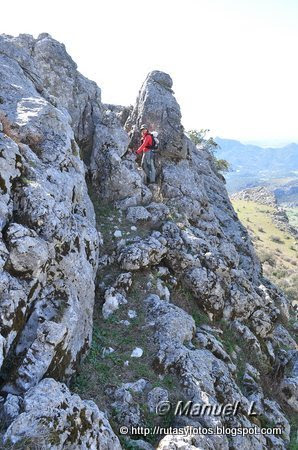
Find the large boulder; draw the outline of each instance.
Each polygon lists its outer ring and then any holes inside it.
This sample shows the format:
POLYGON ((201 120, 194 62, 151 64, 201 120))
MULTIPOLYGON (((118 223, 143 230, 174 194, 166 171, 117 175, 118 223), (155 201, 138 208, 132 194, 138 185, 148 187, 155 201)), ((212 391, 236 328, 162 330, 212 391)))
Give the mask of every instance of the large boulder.
POLYGON ((77 70, 77 66, 67 52, 64 45, 54 39, 48 33, 42 33, 36 40, 30 35, 22 34, 16 38, 7 36, 0 43, 1 53, 11 56, 18 60, 26 75, 34 85, 38 93, 47 101, 61 110, 67 111, 71 118, 71 123, 77 142, 85 149, 89 148, 90 152, 92 145, 92 136, 94 132, 94 122, 98 122, 101 117, 103 108, 101 102, 101 90, 97 85, 80 74, 77 70))
POLYGON ((121 446, 118 439, 111 428, 104 414, 98 408, 93 401, 82 400, 79 396, 70 392, 65 384, 59 383, 53 379, 47 378, 29 390, 25 395, 18 415, 12 422, 4 436, 4 444, 19 447, 23 444, 22 448, 41 448, 45 450, 58 450, 67 449, 72 450, 79 449, 120 450, 121 446))
POLYGON ((138 270, 142 268, 158 264, 167 253, 166 240, 159 235, 161 234, 157 232, 146 239, 136 239, 135 242, 128 245, 120 249, 118 258, 118 262, 121 268, 127 270, 138 270))
POLYGON ((130 134, 131 138, 131 146, 135 148, 140 138, 139 131, 142 124, 146 123, 151 131, 156 130, 159 134, 160 148, 162 152, 167 154, 167 157, 181 158, 185 158, 187 154, 188 144, 187 140, 184 135, 184 130, 181 124, 181 114, 179 105, 174 97, 172 88, 173 82, 169 75, 160 71, 154 71, 149 73, 139 92, 136 104, 126 122, 125 127, 130 134))

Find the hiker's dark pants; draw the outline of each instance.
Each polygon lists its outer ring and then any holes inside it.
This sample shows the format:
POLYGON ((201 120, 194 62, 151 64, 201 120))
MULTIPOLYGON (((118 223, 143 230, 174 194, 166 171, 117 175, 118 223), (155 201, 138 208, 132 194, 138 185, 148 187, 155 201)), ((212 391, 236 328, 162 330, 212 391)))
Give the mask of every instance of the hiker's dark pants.
POLYGON ((154 163, 154 154, 152 150, 148 150, 147 152, 144 152, 143 158, 142 160, 143 164, 143 168, 147 176, 147 182, 154 183, 156 182, 156 171, 154 163))

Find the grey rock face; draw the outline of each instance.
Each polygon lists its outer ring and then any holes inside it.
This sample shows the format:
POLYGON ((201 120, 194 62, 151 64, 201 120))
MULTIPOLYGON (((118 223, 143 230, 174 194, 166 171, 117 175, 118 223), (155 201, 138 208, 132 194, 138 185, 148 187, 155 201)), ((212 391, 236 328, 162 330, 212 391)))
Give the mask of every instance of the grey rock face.
POLYGON ((45 374, 54 375, 61 379, 72 374, 91 341, 94 282, 98 256, 98 236, 95 226, 94 210, 87 192, 84 167, 79 155, 74 133, 79 136, 80 121, 84 120, 79 104, 90 97, 99 101, 98 90, 95 85, 82 77, 76 71, 76 66, 67 55, 63 46, 46 35, 41 36, 36 40, 29 36, 23 35, 18 38, 0 36, 1 119, 3 130, 1 134, 1 201, 0 205, 2 238, 1 248, 2 281, 0 291, 1 302, 0 313, 1 353, 0 362, 4 363, 12 344, 18 362, 14 377, 1 388, 5 391, 20 393, 35 385, 45 374), (81 98, 75 94, 76 89, 83 93, 81 98))
POLYGON ((160 403, 162 401, 168 401, 168 394, 167 390, 159 387, 157 387, 153 389, 148 393, 148 403, 149 411, 154 413, 155 412, 157 407, 160 403))
POLYGON ((261 204, 270 206, 275 207, 277 207, 277 202, 273 192, 272 192, 265 187, 261 186, 259 187, 246 189, 232 195, 232 198, 242 200, 254 201, 261 204))
POLYGON ((21 402, 19 397, 14 395, 8 394, 3 406, 3 413, 4 423, 5 421, 8 426, 20 413, 20 409, 21 405, 20 404, 21 402))
POLYGON ((111 287, 105 292, 105 302, 102 309, 102 313, 104 318, 107 319, 112 313, 118 309, 121 304, 123 304, 127 303, 127 301, 123 295, 119 292, 116 291, 115 288, 111 287))
POLYGON ((181 124, 181 114, 179 105, 173 95, 172 86, 173 83, 171 78, 168 74, 158 71, 152 71, 147 77, 141 89, 135 106, 125 125, 125 127, 131 136, 131 145, 136 147, 139 137, 139 130, 143 122, 149 125, 151 131, 158 131, 159 135, 160 146, 163 152, 167 153, 167 157, 171 156, 179 158, 184 158, 187 154, 187 141, 184 135, 184 130, 181 124))
POLYGON ((280 386, 280 391, 281 395, 284 400, 289 406, 293 411, 298 412, 298 350, 290 352, 292 353, 290 360, 288 364, 289 368, 290 369, 288 373, 284 378, 280 386))
MULTIPOLYGON (((195 346, 190 345, 194 335, 194 325, 193 320, 186 312, 175 306, 162 301, 156 296, 149 296, 146 300, 148 318, 153 324, 155 332, 155 337, 159 347, 158 358, 160 370, 173 371, 180 374, 182 389, 186 394, 188 398, 199 404, 205 403, 218 405, 218 398, 232 399, 240 402, 245 411, 249 406, 249 400, 243 394, 234 380, 233 373, 236 369, 229 363, 229 357, 223 350, 220 344, 215 337, 201 331, 196 335, 195 346)), ((224 436, 200 436, 198 441, 195 434, 190 433, 189 437, 164 437, 157 447, 161 449, 172 448, 200 448, 230 448, 230 445, 249 449, 266 448, 266 439, 260 435, 240 436, 232 437, 230 441, 224 436)), ((287 434, 289 430, 289 424, 277 405, 263 398, 260 404, 262 413, 269 419, 285 427, 287 434)), ((232 426, 225 416, 207 416, 193 417, 189 415, 185 420, 185 425, 212 427, 225 425, 232 426)), ((242 410, 233 419, 233 427, 244 426, 253 427, 253 424, 242 410)), ((285 449, 283 441, 278 437, 275 444, 285 449)))
POLYGON ((132 285, 132 276, 131 272, 124 272, 126 273, 122 273, 117 277, 114 287, 115 285, 115 288, 119 289, 127 293, 132 285))
MULTIPOLYGON (((20 161, 21 157, 18 146, 15 142, 8 138, 4 133, 0 133, 1 158, 0 159, 1 186, 0 209, 0 225, 1 231, 11 218, 13 209, 12 186, 12 181, 21 175, 20 169, 21 165, 20 161)), ((0 118, 0 123, 2 124, 0 118)))
POLYGON ((165 239, 152 236, 143 240, 137 240, 135 243, 128 245, 122 249, 121 249, 118 257, 118 261, 122 269, 129 270, 137 270, 143 267, 146 267, 150 265, 154 265, 158 264, 167 252, 166 243, 165 239))
POLYGON ((147 385, 147 381, 143 379, 139 379, 138 381, 130 383, 126 383, 122 384, 119 388, 110 388, 108 393, 113 403, 111 404, 116 412, 118 422, 127 426, 138 426, 142 423, 141 412, 139 404, 134 400, 133 395, 135 393, 141 393, 147 385))
MULTIPOLYGON (((98 87, 78 73, 75 65, 62 45, 44 33, 36 39, 24 34, 17 38, 0 36, 0 232, 0 367, 11 376, 1 378, 1 389, 6 398, 1 399, 1 407, 10 425, 4 439, 20 444, 22 437, 41 438, 46 449, 85 448, 120 449, 120 445, 104 416, 93 403, 71 394, 65 386, 48 377, 61 381, 70 377, 90 345, 94 294, 94 279, 98 264, 120 273, 113 285, 98 284, 104 298, 103 315, 107 317, 128 300, 135 274, 118 270, 149 272, 151 267, 162 264, 154 273, 163 278, 155 280, 153 273, 145 288, 161 294, 145 298, 145 308, 157 350, 155 362, 159 372, 177 374, 183 394, 197 402, 217 404, 219 399, 238 401, 246 408, 252 399, 265 420, 282 424, 288 440, 290 425, 276 402, 266 398, 260 386, 260 374, 253 365, 245 365, 242 392, 236 382, 236 362, 239 347, 231 358, 222 343, 215 327, 197 326, 192 316, 173 303, 172 289, 179 284, 192 297, 192 308, 205 311, 210 319, 225 319, 231 323, 231 328, 257 356, 277 365, 282 352, 287 370, 282 379, 280 394, 290 407, 297 412, 297 373, 293 355, 295 344, 285 328, 277 324, 280 318, 288 319, 288 303, 281 293, 265 279, 247 231, 239 221, 226 192, 221 175, 217 172, 210 154, 204 146, 196 147, 184 133, 179 106, 173 94, 171 76, 159 71, 150 72, 142 87, 135 108, 128 108, 102 104, 98 87), (111 234, 116 249, 98 259, 99 245, 103 245, 103 236, 96 231, 94 212, 85 181, 86 174, 92 182, 99 200, 124 210, 131 232, 146 222, 151 234, 130 239, 120 220, 111 234), (146 187, 142 170, 128 144, 135 150, 139 143, 139 126, 144 122, 159 132, 160 150, 156 157, 158 183, 146 187), (49 428, 55 433, 55 442, 47 443, 49 428), (291 350, 279 351, 284 345, 291 350)), ((111 388, 111 399, 119 421, 130 426, 142 424, 142 408, 133 397, 144 389, 151 411, 159 400, 168 398, 165 389, 148 387, 145 379, 111 388)), ((262 436, 191 436, 185 437, 166 436, 157 448, 264 449, 269 441, 262 436)), ((225 418, 210 416, 198 419, 196 425, 212 426, 230 424, 225 418)), ((235 419, 233 426, 253 426, 242 411, 235 419)), ((130 355, 144 362, 145 351, 135 343, 130 355)), ((284 439, 271 437, 271 447, 285 449, 284 439)), ((112 344, 102 349, 106 357, 115 350, 112 344)), ((142 317, 132 309, 123 318, 142 317)), ((189 417, 182 425, 193 424, 194 417, 189 417)), ((131 324, 128 320, 122 320, 123 326, 131 324)))
POLYGON ((208 450, 214 450, 219 449, 228 450, 229 446, 227 440, 224 440, 218 437, 200 436, 170 436, 170 435, 163 438, 158 445, 157 450, 166 450, 170 449, 176 450, 180 449, 187 450, 201 449, 208 450))
MULTIPOLYGON (((217 172, 208 150, 203 146, 197 147, 184 135, 179 108, 173 95, 171 78, 166 74, 153 71, 147 78, 141 89, 136 105, 127 120, 125 126, 131 137, 130 146, 135 149, 138 145, 140 124, 147 123, 151 130, 156 129, 160 134, 160 149, 156 159, 158 170, 158 185, 150 189, 155 202, 140 200, 135 204, 136 197, 133 191, 121 206, 125 207, 133 205, 132 211, 144 211, 143 207, 151 213, 150 224, 162 222, 161 231, 166 249, 161 261, 179 278, 179 282, 190 290, 199 308, 207 312, 210 319, 223 318, 231 323, 232 328, 259 356, 276 360, 273 336, 282 335, 281 340, 289 340, 283 333, 276 333, 275 324, 279 317, 288 318, 288 302, 278 290, 263 278, 261 267, 246 229, 240 223, 229 199, 223 183, 223 177, 217 172), (265 343, 266 352, 261 348, 260 341, 265 343)), ((183 311, 153 296, 148 299, 148 319, 154 325, 160 348, 157 358, 158 367, 181 374, 181 382, 189 396, 203 402, 204 395, 215 400, 219 396, 237 399, 247 406, 248 400, 240 391, 235 381, 236 366, 212 331, 203 329, 195 330, 194 321, 183 311), (200 392, 195 386, 200 379, 200 392)), ((137 240, 119 248, 117 262, 127 270, 137 270, 157 263, 151 259, 148 239, 137 240)), ((266 441, 262 436, 248 438, 234 437, 233 444, 245 448, 264 448, 266 441)), ((204 443, 207 448, 228 447, 228 440, 220 438, 220 444, 212 440, 204 443)), ((270 421, 270 415, 265 404, 266 399, 256 392, 262 413, 270 421)), ((238 424, 252 426, 243 414, 238 420, 238 424)), ((275 419, 286 424, 286 419, 275 410, 275 419)), ((284 448, 283 440, 277 439, 273 444, 284 448)), ((162 295, 161 281, 157 280, 157 287, 162 295)), ((168 440, 166 445, 176 445, 174 441, 168 440)), ((170 296, 164 296, 165 300, 170 300, 170 296)), ((250 383, 248 375, 245 382, 250 383)))
POLYGON ((151 215, 150 221, 157 223, 172 214, 177 217, 176 223, 170 222, 164 224, 162 231, 167 241, 167 263, 175 273, 179 273, 197 298, 200 305, 215 316, 223 316, 227 319, 233 316, 244 318, 251 317, 254 331, 262 337, 267 336, 272 330, 272 323, 280 312, 287 314, 286 300, 280 295, 275 297, 275 302, 260 289, 262 273, 260 265, 247 232, 237 218, 222 182, 221 176, 217 173, 209 153, 204 147, 196 147, 183 132, 179 107, 173 95, 171 78, 165 73, 154 71, 148 75, 141 89, 135 106, 126 123, 126 128, 131 136, 131 146, 136 149, 139 128, 142 123, 147 123, 149 127, 160 132, 160 149, 157 158, 159 169, 159 200, 149 205, 144 205, 151 215), (265 302, 266 308, 261 312, 256 311, 265 302))
POLYGON ((170 214, 170 210, 166 205, 162 203, 152 202, 146 208, 148 212, 149 212, 151 216, 150 218, 151 222, 156 223, 158 223, 166 220, 170 214))
POLYGON ((46 378, 26 393, 23 401, 22 412, 11 424, 5 434, 4 439, 5 444, 9 442, 20 445, 25 435, 28 443, 30 442, 34 445, 40 445, 40 448, 51 450, 60 450, 65 449, 74 450, 78 448, 85 449, 120 450, 121 447, 118 439, 112 430, 104 414, 100 411, 93 401, 81 400, 79 396, 75 394, 71 394, 65 384, 59 383, 52 379, 46 378))
POLYGON ((71 118, 71 122, 75 135, 76 140, 82 145, 90 145, 90 140, 94 130, 94 118, 100 119, 102 113, 101 96, 101 92, 97 85, 84 77, 77 71, 77 67, 75 63, 67 53, 64 45, 53 39, 50 35, 43 33, 36 39, 28 35, 21 35, 17 38, 7 38, 2 43, 1 49, 4 53, 17 59, 28 77, 35 86, 36 90, 49 102, 61 110, 67 111, 71 118))
MULTIPOLYGON (((6 231, 6 236, 9 253, 9 259, 7 264, 14 272, 21 273, 36 277, 49 258, 49 246, 47 242, 40 238, 37 233, 19 224, 12 223, 6 231)), ((52 251, 52 256, 54 256, 54 251, 52 251)))

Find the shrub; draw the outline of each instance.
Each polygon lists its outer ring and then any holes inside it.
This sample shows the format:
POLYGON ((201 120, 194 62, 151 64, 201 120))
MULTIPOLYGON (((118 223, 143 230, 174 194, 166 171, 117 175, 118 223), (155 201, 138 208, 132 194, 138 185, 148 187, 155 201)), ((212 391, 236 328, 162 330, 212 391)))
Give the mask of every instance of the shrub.
POLYGON ((7 117, 5 113, 1 111, 0 114, 0 121, 2 124, 3 128, 3 132, 9 137, 17 143, 19 143, 19 138, 18 134, 16 130, 7 117))
POLYGON ((278 236, 271 235, 270 237, 271 241, 279 244, 284 244, 284 241, 278 236))
POLYGON ((267 263, 272 267, 274 267, 276 264, 275 258, 273 253, 270 253, 265 251, 260 257, 261 264, 262 263, 267 263))
POLYGON ((286 276, 287 274, 288 273, 284 270, 277 270, 272 273, 276 278, 280 279, 286 276))
POLYGON ((221 159, 216 159, 215 157, 215 165, 217 170, 221 172, 226 172, 230 171, 230 165, 227 160, 221 159))
POLYGON ((231 170, 229 162, 223 159, 217 159, 214 154, 215 149, 220 148, 216 142, 213 137, 206 138, 207 133, 211 130, 207 129, 203 129, 199 130, 193 129, 187 132, 190 139, 196 146, 202 144, 203 144, 206 149, 210 152, 213 158, 215 166, 218 172, 227 172, 231 170))
POLYGON ((22 139, 22 143, 26 144, 27 145, 38 155, 40 154, 41 150, 41 145, 43 141, 43 137, 41 134, 37 133, 30 132, 22 139))

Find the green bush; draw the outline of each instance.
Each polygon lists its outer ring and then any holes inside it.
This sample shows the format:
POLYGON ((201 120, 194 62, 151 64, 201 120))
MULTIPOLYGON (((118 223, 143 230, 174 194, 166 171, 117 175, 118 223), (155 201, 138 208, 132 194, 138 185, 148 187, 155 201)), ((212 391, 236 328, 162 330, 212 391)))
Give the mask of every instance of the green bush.
POLYGON ((187 132, 188 136, 195 145, 203 144, 206 149, 210 152, 213 157, 215 166, 218 172, 227 172, 231 170, 229 162, 223 159, 217 159, 214 154, 215 150, 219 148, 219 146, 216 142, 213 137, 206 138, 207 133, 211 130, 207 129, 203 129, 199 130, 193 129, 187 132))

